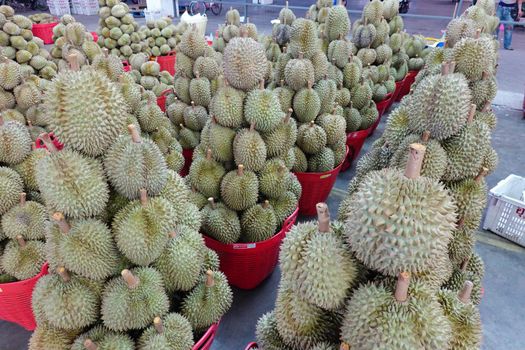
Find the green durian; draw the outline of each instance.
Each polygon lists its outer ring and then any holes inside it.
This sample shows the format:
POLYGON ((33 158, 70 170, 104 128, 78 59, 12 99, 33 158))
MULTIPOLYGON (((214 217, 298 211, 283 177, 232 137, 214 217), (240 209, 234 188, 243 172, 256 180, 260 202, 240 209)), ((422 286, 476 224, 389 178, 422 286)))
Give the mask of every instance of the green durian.
POLYGON ((28 241, 25 240, 22 235, 18 235, 15 240, 10 240, 6 245, 0 260, 0 266, 3 271, 19 280, 23 280, 28 279, 36 275, 40 272, 41 268, 45 261, 45 256, 44 243, 38 240, 28 241))
POLYGON ((241 235, 241 228, 239 219, 236 212, 230 209, 222 203, 215 203, 213 198, 209 197, 209 204, 202 209, 203 219, 203 229, 206 234, 224 244, 231 244, 238 241, 241 235))
POLYGON ((317 173, 321 173, 329 171, 334 169, 335 165, 335 158, 334 153, 332 149, 328 147, 324 147, 319 153, 313 155, 308 158, 308 172, 317 173))
POLYGON ((246 168, 244 169, 257 172, 262 169, 266 161, 267 151, 265 144, 261 136, 255 129, 253 123, 249 129, 243 129, 238 131, 233 143, 234 160, 237 166, 241 164, 246 168))
POLYGON ((243 211, 253 206, 257 203, 259 188, 259 181, 255 173, 251 171, 244 170, 244 166, 240 164, 237 170, 231 171, 225 175, 221 183, 221 197, 225 204, 230 208, 237 211, 243 211))
POLYGON ((61 329, 53 327, 46 322, 42 323, 39 323, 29 339, 28 350, 38 350, 42 349, 53 350, 70 350, 73 342, 80 332, 79 330, 65 331, 61 329))
POLYGON ((10 164, 16 164, 21 162, 30 154, 32 141, 31 137, 27 128, 22 124, 17 121, 4 120, 2 115, 0 115, 0 162, 10 164))
POLYGON ((254 89, 247 94, 244 105, 244 119, 250 124, 254 124, 255 130, 262 132, 269 132, 273 131, 283 118, 283 113, 281 110, 277 96, 272 91, 261 88, 259 89, 254 89))
POLYGON ((297 134, 297 124, 294 119, 291 119, 292 109, 289 109, 287 114, 274 130, 268 133, 264 133, 261 135, 266 145, 267 154, 270 158, 275 156, 280 157, 287 154, 296 142, 297 134))
POLYGON ((44 236, 48 223, 46 210, 44 206, 34 201, 26 201, 26 193, 20 193, 20 201, 19 205, 13 207, 2 216, 1 225, 2 230, 5 236, 12 239, 16 239, 19 236, 29 240, 42 239, 44 236))
POLYGON ((297 139, 296 143, 303 152, 307 154, 315 154, 320 152, 326 145, 327 141, 327 137, 326 133, 323 128, 317 125, 313 121, 308 124, 303 124, 298 128, 297 139))
POLYGON ((268 198, 279 198, 285 192, 289 185, 289 180, 288 171, 286 166, 284 162, 277 158, 273 158, 275 159, 268 160, 260 172, 259 177, 259 189, 262 194, 268 198))
POLYGON ((346 138, 346 122, 345 118, 339 115, 335 114, 323 114, 317 118, 316 122, 325 130, 326 136, 326 143, 329 145, 333 145, 339 143, 346 138))
POLYGON ((153 325, 147 328, 143 333, 138 341, 139 345, 139 349, 144 350, 164 349, 183 350, 192 348, 194 344, 193 338, 193 334, 191 325, 186 318, 179 314, 175 313, 171 313, 161 318, 156 316, 153 321, 153 325))
POLYGON ((236 128, 240 127, 243 121, 244 109, 243 111, 244 106, 243 102, 244 98, 244 93, 229 86, 222 86, 213 97, 209 106, 210 114, 214 116, 218 123, 225 127, 232 128, 236 128))
POLYGON ((20 176, 16 171, 7 167, 0 167, 0 214, 2 215, 6 213, 19 202, 20 195, 24 190, 22 178, 20 176))
POLYGON ((212 159, 212 150, 207 150, 206 157, 202 157, 195 159, 190 168, 189 173, 191 185, 204 195, 204 196, 218 198, 220 193, 220 184, 222 179, 226 172, 223 166, 219 163, 212 159))
POLYGON ((317 116, 321 110, 321 100, 316 90, 312 89, 312 83, 311 80, 308 84, 308 87, 303 88, 297 92, 293 98, 293 109, 298 121, 302 123, 307 123, 313 121, 317 116))
POLYGON ((269 350, 291 350, 291 348, 285 344, 284 340, 280 336, 275 318, 274 312, 272 311, 262 315, 257 322, 256 329, 256 337, 259 347, 269 350))
POLYGON ((305 58, 309 59, 318 49, 317 40, 318 42, 317 35, 316 24, 311 20, 302 18, 298 18, 291 24, 290 41, 287 51, 295 57, 299 57, 299 53, 302 52, 305 58))
POLYGON ((70 350, 83 350, 92 348, 103 349, 126 350, 131 350, 135 349, 135 342, 127 335, 111 331, 100 325, 99 325, 80 335, 74 342, 70 350))
MULTIPOLYGON (((287 191, 283 195, 278 198, 269 199, 270 205, 272 206, 276 219, 278 227, 281 227, 286 219, 292 215, 296 209, 298 204, 298 198, 295 193, 290 191, 290 184, 287 191)), ((292 180, 289 181, 292 182, 292 180)))
POLYGON ((224 76, 230 85, 235 88, 245 91, 249 91, 259 84, 266 74, 267 64, 266 57, 263 46, 250 38, 232 38, 224 51, 223 60, 224 76))
POLYGON ((208 107, 211 99, 211 90, 210 83, 208 79, 204 77, 201 77, 198 71, 195 78, 191 80, 189 88, 190 97, 197 105, 201 106, 208 107))

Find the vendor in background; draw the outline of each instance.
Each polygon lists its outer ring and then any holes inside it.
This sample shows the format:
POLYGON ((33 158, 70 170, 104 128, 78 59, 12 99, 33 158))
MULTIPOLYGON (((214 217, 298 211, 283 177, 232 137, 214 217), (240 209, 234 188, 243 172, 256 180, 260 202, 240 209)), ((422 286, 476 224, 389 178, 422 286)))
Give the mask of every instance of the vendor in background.
MULTIPOLYGON (((522 0, 500 0, 497 9, 496 15, 500 20, 505 21, 518 21, 522 16, 522 0)), ((513 25, 511 24, 504 24, 504 43, 503 47, 507 50, 514 50, 511 46, 512 39, 513 25)), ((499 38, 499 25, 495 32, 496 38, 499 38)))

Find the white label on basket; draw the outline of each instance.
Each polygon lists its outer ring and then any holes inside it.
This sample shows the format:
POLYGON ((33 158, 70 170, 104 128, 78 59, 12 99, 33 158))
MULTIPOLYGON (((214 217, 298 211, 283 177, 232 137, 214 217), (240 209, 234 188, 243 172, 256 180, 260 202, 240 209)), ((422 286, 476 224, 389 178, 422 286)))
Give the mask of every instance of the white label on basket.
POLYGON ((251 249, 256 248, 256 243, 249 243, 247 244, 235 244, 233 245, 233 249, 251 249))

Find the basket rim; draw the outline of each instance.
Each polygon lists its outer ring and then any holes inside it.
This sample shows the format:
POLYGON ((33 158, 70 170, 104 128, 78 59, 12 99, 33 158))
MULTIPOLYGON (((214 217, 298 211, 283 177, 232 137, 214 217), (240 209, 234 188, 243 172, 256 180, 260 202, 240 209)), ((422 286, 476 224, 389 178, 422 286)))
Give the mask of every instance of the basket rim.
POLYGON ((5 288, 7 287, 11 287, 15 288, 19 285, 22 285, 32 281, 37 280, 48 273, 49 267, 49 265, 47 261, 46 261, 42 266, 39 273, 32 277, 27 279, 11 282, 5 283, 1 283, 0 286, 1 286, 5 288))

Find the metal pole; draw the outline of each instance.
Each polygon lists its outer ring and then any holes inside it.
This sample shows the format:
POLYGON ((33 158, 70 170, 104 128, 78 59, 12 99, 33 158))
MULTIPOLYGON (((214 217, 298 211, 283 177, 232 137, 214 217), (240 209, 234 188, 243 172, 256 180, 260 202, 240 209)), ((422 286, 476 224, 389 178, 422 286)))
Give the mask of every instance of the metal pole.
POLYGON ((180 17, 179 8, 179 0, 175 0, 175 7, 176 5, 175 9, 176 15, 178 17, 180 17))
POLYGON ((454 18, 458 17, 458 14, 461 13, 463 5, 463 1, 465 0, 459 0, 458 7, 457 5, 457 10, 455 10, 455 12, 453 16, 454 18))
POLYGON ((249 0, 245 0, 244 18, 245 23, 246 22, 248 17, 248 8, 249 0))

